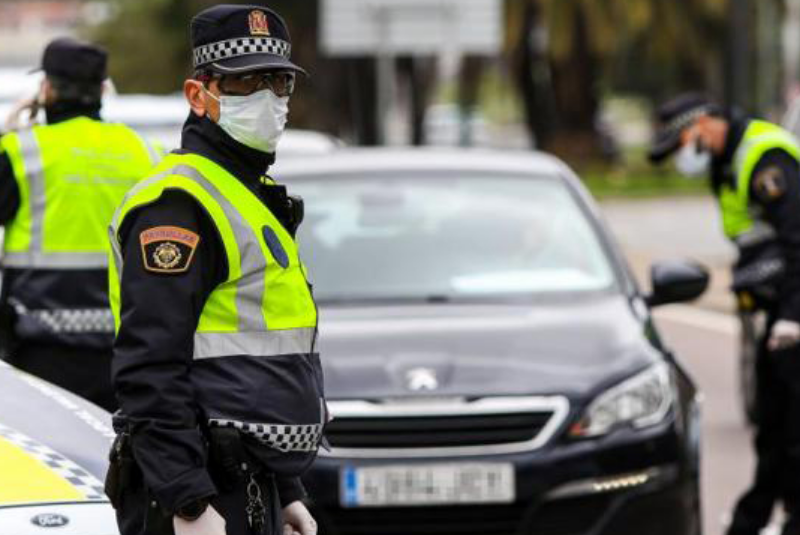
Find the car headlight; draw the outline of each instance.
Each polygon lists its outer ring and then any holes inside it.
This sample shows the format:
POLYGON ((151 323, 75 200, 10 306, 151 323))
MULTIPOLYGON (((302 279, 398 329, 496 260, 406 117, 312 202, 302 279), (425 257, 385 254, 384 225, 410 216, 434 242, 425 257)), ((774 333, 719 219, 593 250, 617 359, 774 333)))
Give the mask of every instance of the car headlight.
POLYGON ((639 428, 657 424, 668 414, 673 402, 673 390, 669 367, 663 363, 659 363, 603 392, 587 408, 583 417, 570 431, 572 437, 592 437, 602 435, 620 426, 627 425, 639 428))

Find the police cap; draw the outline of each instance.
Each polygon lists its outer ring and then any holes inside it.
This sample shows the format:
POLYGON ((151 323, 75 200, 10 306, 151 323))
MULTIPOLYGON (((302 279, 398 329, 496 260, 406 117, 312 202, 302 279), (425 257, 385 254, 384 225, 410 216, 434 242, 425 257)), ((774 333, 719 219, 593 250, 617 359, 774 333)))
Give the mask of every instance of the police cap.
POLYGON ((654 139, 648 154, 649 159, 655 163, 661 162, 679 148, 681 135, 683 130, 693 125, 697 118, 704 115, 720 115, 720 107, 701 93, 684 93, 662 104, 656 111, 656 130, 654 139))
POLYGON ((268 8, 252 5, 226 5, 222 4, 205 10, 194 17, 191 23, 191 33, 194 65, 195 69, 206 69, 222 74, 228 74, 267 69, 287 69, 305 73, 303 69, 291 62, 291 39, 286 24, 278 14, 268 8))
POLYGON ((71 38, 58 38, 48 44, 43 54, 41 67, 35 70, 44 71, 46 75, 58 77, 67 80, 80 83, 101 84, 107 77, 107 53, 100 47, 71 38))

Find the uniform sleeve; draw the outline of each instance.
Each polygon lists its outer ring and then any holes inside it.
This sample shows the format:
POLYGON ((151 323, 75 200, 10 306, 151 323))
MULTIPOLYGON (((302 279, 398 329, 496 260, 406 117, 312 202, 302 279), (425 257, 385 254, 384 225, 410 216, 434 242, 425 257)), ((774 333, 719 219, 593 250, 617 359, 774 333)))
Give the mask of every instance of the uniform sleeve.
POLYGON ((18 186, 13 171, 10 159, 5 152, 0 151, 0 225, 4 225, 8 223, 15 217, 20 205, 20 195, 18 186))
POLYGON ((198 415, 188 371, 192 361, 193 337, 204 305, 212 290, 225 279, 227 267, 220 238, 208 217, 190 196, 182 192, 166 192, 155 204, 148 205, 131 214, 120 231, 123 259, 121 286, 120 328, 115 342, 112 369, 115 391, 122 410, 132 424, 131 439, 134 457, 142 471, 145 483, 163 509, 173 512, 192 501, 214 495, 216 490, 205 467, 205 452, 198 424, 198 415), (183 263, 176 263, 175 240, 160 249, 156 247, 160 229, 200 237, 192 251, 183 251, 183 263))
POLYGON ((299 477, 277 477, 276 480, 277 488, 281 506, 284 507, 295 501, 305 499, 307 495, 306 491, 299 477))
POLYGON ((779 318, 800 322, 800 167, 797 161, 783 150, 776 149, 766 152, 755 168, 751 180, 751 200, 762 208, 763 218, 777 231, 777 237, 786 265, 786 271, 781 290, 781 299, 778 312, 779 318))

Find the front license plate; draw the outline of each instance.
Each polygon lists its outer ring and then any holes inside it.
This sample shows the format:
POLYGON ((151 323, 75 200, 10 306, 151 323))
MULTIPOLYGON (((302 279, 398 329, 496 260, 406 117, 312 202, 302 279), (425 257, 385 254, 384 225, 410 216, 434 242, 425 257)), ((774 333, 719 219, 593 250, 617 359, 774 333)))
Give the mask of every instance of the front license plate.
POLYGON ((513 465, 506 463, 456 463, 452 464, 434 464, 346 467, 341 471, 341 502, 344 507, 406 506, 428 506, 462 504, 509 503, 515 500, 515 475, 513 465))

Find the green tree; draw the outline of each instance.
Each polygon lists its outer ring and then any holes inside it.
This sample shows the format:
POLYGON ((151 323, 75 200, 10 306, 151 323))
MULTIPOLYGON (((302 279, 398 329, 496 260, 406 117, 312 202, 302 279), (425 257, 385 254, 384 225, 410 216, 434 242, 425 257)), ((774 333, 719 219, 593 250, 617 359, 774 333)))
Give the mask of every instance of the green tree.
MULTIPOLYGON (((110 74, 120 92, 166 94, 181 90, 183 82, 191 72, 191 50, 189 22, 196 13, 220 2, 212 0, 109 0, 111 17, 100 26, 84 29, 89 37, 106 46, 110 53, 110 74)), ((319 54, 317 42, 318 0, 271 0, 268 5, 284 17, 292 34, 294 61, 308 70, 311 76, 299 81, 297 93, 292 101, 290 123, 293 127, 318 129, 359 141, 374 141, 374 83, 374 75, 371 62, 358 59, 344 61, 325 58, 319 54)), ((231 3, 250 4, 247 0, 225 0, 231 3)))
POLYGON ((726 0, 695 0, 688 2, 669 0, 508 0, 508 24, 515 77, 526 107, 526 119, 537 146, 577 161, 609 157, 609 146, 598 128, 597 120, 602 95, 618 80, 636 85, 642 77, 661 81, 665 72, 687 81, 705 80, 702 74, 709 61, 709 51, 720 50, 719 25, 725 14, 726 0), (616 72, 620 57, 627 55, 643 70, 616 72))

